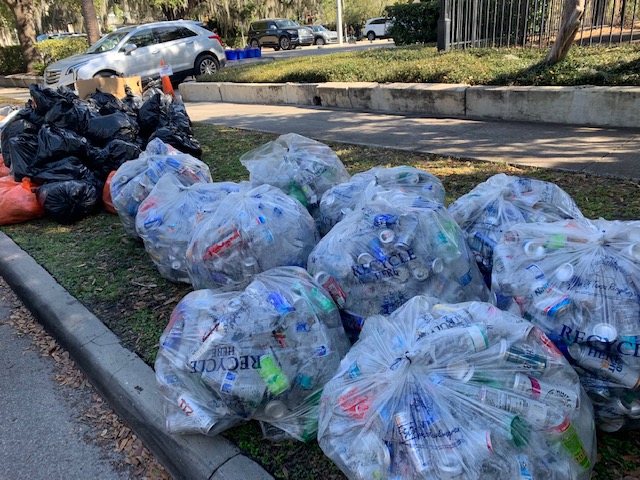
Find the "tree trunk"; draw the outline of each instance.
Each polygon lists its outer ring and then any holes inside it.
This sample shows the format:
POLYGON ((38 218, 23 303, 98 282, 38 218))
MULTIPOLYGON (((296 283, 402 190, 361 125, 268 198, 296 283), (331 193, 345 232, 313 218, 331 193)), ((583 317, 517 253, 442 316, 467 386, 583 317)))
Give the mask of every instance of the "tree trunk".
POLYGON ((100 38, 100 32, 98 23, 97 18, 95 6, 93 0, 81 0, 81 7, 88 38, 89 45, 92 45, 97 42, 100 38))
POLYGON ((41 59, 35 47, 35 19, 32 0, 2 0, 10 9, 14 15, 18 37, 22 52, 24 63, 24 68, 27 73, 35 73, 35 66, 41 59))
POLYGON ((565 58, 574 40, 584 13, 585 4, 585 0, 565 0, 564 5, 562 21, 554 43, 546 59, 546 63, 554 64, 565 58))

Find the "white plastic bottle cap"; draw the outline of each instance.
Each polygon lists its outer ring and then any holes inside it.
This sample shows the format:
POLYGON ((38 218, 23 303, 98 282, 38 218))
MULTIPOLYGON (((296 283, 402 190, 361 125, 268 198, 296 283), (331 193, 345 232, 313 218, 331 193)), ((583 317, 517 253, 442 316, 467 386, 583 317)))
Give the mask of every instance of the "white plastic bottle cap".
POLYGON ((556 270, 555 275, 558 280, 562 282, 566 282, 570 280, 573 276, 574 272, 573 266, 569 263, 565 263, 556 270))
POLYGON ((359 255, 358 254, 357 260, 358 264, 363 264, 361 265, 367 264, 373 261, 373 256, 366 252, 359 255))
POLYGON ((593 334, 599 337, 604 341, 609 343, 614 342, 617 338, 617 329, 612 325, 604 323, 601 323, 594 326, 592 330, 593 334))
POLYGON ((287 410, 286 405, 282 402, 277 400, 273 400, 266 404, 264 408, 264 414, 269 417, 276 419, 282 418, 286 414, 287 410))
POLYGON ((532 257, 537 258, 541 258, 545 253, 545 249, 543 245, 537 242, 529 241, 524 244, 524 251, 526 255, 532 257))
POLYGON ((441 273, 444 269, 444 264, 441 258, 435 258, 433 261, 431 266, 433 271, 436 273, 441 273))
POLYGON ((381 243, 385 244, 389 243, 393 241, 395 237, 395 233, 391 230, 390 229, 386 229, 381 231, 379 235, 379 239, 381 243))

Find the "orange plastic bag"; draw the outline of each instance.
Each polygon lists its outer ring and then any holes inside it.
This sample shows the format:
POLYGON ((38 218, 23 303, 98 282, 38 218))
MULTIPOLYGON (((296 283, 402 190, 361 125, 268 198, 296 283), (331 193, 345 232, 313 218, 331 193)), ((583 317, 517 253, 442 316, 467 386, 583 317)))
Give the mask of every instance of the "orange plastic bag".
POLYGON ((0 177, 3 177, 11 175, 10 174, 10 168, 5 166, 2 155, 0 153, 0 177))
POLYGON ((27 221, 44 215, 44 209, 37 201, 35 193, 31 190, 37 186, 31 183, 28 178, 23 178, 20 183, 14 181, 14 176, 0 177, 0 225, 7 225, 27 221))
POLYGON ((117 170, 113 170, 108 176, 105 183, 103 190, 102 197, 105 208, 109 213, 117 214, 112 201, 110 189, 111 181, 117 170))

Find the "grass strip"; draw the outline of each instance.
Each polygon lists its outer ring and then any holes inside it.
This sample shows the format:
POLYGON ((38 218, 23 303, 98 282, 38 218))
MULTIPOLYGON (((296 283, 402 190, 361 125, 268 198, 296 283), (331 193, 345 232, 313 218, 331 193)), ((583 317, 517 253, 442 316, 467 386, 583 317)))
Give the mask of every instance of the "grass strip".
POLYGON ((215 75, 198 77, 198 81, 217 81, 243 83, 295 82, 311 83, 332 82, 353 82, 458 83, 472 85, 527 85, 546 86, 602 85, 613 86, 619 85, 640 86, 640 45, 624 44, 613 46, 574 46, 564 60, 554 65, 545 64, 546 49, 498 48, 440 51, 433 46, 418 46, 383 48, 333 53, 320 56, 308 55, 270 62, 225 69, 215 75))
MULTIPOLYGON (((126 234, 117 216, 102 212, 69 226, 60 225, 46 218, 0 228, 54 276, 58 282, 103 321, 121 340, 124 346, 140 355, 148 364, 153 365, 158 348, 158 340, 176 303, 192 290, 191 286, 171 283, 160 276, 141 244, 126 234)), ((468 161, 420 153, 326 142, 336 153, 351 174, 377 166, 386 167, 408 165, 423 169, 439 177, 445 186, 447 205, 496 173, 530 177, 555 183, 570 194, 587 217, 625 220, 640 219, 640 185, 636 182, 592 175, 477 161, 468 161)), ((222 434, 234 442, 276 478, 304 480, 345 478, 335 466, 322 452, 315 441, 307 444, 290 441, 273 443, 262 440, 260 428, 255 421, 230 430, 222 434)), ((214 181, 234 181, 249 180, 248 171, 238 162, 241 154, 278 137, 275 135, 196 123, 195 134, 203 149, 203 160, 209 165, 214 181)), ((599 460, 596 465, 594 479, 610 480, 640 475, 640 433, 632 431, 618 434, 598 433, 599 460)))

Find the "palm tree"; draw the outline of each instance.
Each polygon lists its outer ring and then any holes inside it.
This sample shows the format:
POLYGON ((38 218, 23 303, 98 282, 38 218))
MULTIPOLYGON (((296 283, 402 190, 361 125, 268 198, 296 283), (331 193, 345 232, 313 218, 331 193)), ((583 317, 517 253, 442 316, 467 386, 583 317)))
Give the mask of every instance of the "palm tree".
POLYGON ((97 20, 96 11, 95 6, 93 0, 81 0, 81 5, 82 13, 88 38, 89 45, 92 45, 98 41, 100 37, 100 33, 99 26, 97 20))

